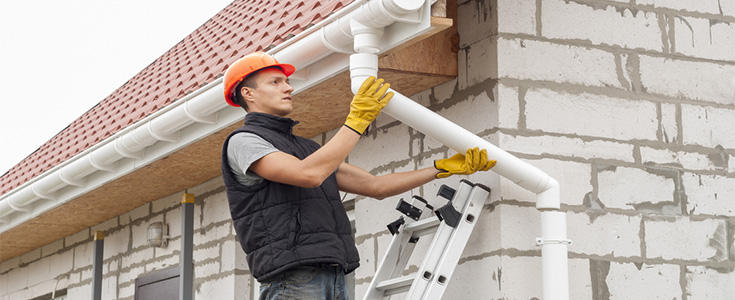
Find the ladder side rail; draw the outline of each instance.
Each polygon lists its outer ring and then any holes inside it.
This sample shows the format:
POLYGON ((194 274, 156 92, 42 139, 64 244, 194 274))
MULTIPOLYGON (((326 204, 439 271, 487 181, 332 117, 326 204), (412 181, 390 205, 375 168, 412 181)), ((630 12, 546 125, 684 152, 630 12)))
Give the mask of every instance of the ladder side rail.
POLYGON ((434 278, 425 291, 422 299, 441 299, 442 296, 447 286, 472 233, 475 226, 484 206, 486 200, 489 196, 489 191, 482 186, 476 185, 473 189, 470 195, 470 200, 462 213, 462 218, 450 240, 449 245, 439 261, 434 278))
MULTIPOLYGON (((439 261, 455 229, 443 222, 441 222, 435 234, 428 251, 423 261, 416 274, 416 278, 412 284, 410 289, 405 299, 419 299, 423 295, 428 283, 432 281, 439 261)), ((455 193, 451 202, 455 209, 458 207, 464 212, 464 206, 468 203, 469 196, 472 189, 472 185, 465 181, 461 181, 459 187, 455 193)))
MULTIPOLYGON (((415 247, 415 243, 410 243, 414 231, 406 230, 406 227, 425 220, 432 212, 428 209, 423 209, 419 221, 414 221, 409 218, 406 224, 401 225, 398 233, 394 235, 384 256, 380 263, 363 299, 368 300, 375 300, 382 299, 384 295, 384 289, 378 288, 378 284, 384 281, 397 277, 397 273, 402 272, 406 265, 415 247)), ((412 199, 412 205, 418 200, 412 199)))
POLYGON ((400 252, 403 248, 401 245, 403 241, 402 236, 405 235, 403 231, 401 231, 393 238, 382 260, 381 260, 374 276, 363 299, 366 300, 377 300, 382 298, 383 293, 376 288, 376 284, 379 282, 390 279, 390 275, 392 274, 394 265, 397 264, 400 257, 400 252))

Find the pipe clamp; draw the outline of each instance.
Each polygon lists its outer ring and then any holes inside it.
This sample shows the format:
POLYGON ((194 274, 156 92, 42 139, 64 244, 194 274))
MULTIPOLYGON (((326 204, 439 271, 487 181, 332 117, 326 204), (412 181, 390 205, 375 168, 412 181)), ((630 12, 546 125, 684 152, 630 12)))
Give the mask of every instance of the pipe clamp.
POLYGON ((536 238, 536 246, 541 246, 547 244, 557 244, 570 245, 572 244, 572 240, 564 238, 546 238, 548 239, 540 238, 536 238))

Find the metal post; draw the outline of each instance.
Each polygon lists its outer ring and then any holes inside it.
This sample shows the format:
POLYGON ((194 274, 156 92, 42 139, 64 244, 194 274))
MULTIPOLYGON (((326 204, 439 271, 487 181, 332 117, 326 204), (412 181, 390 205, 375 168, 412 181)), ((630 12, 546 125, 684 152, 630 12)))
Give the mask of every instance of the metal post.
POLYGON ((184 193, 182 199, 182 220, 180 262, 180 271, 179 300, 193 300, 193 230, 194 208, 194 194, 184 193))
POLYGON ((101 300, 102 278, 103 254, 104 244, 104 231, 94 231, 94 244, 93 265, 92 288, 92 300, 101 300))

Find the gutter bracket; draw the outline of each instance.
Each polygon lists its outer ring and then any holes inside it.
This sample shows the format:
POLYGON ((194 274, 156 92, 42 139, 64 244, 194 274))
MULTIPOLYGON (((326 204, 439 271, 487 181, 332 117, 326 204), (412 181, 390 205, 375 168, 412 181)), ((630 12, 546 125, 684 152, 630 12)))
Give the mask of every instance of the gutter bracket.
POLYGON ((58 197, 54 196, 56 195, 49 194, 45 192, 41 191, 37 188, 37 184, 30 185, 32 190, 35 195, 42 199, 46 199, 56 201, 58 197))
POLYGON ((122 137, 115 139, 114 146, 115 150, 121 155, 125 157, 138 159, 142 159, 143 158, 144 150, 141 150, 136 152, 132 152, 127 149, 122 145, 121 146, 122 141, 122 137))
POLYGON ((150 134, 150 135, 159 140, 174 143, 178 141, 180 133, 178 132, 177 132, 173 134, 166 135, 158 133, 152 126, 152 122, 148 122, 147 127, 147 129, 150 134))
POLYGON ((63 182, 69 185, 77 186, 79 187, 84 186, 84 185, 86 181, 67 177, 64 172, 64 169, 60 169, 59 176, 62 181, 63 182))
POLYGON ((13 204, 13 202, 12 201, 8 201, 8 206, 10 206, 10 208, 16 211, 24 212, 29 213, 33 210, 24 206, 20 206, 13 204))
POLYGON ((117 164, 107 165, 100 164, 98 163, 94 160, 92 155, 89 155, 88 158, 89 163, 96 169, 109 172, 113 172, 117 170, 117 164))
MULTIPOLYGON (((183 109, 186 116, 192 120, 196 122, 208 124, 216 124, 218 119, 218 113, 213 113, 209 115, 205 116, 197 116, 195 115, 190 111, 188 106, 189 102, 187 101, 184 105, 183 109)), ((178 141, 178 136, 177 134, 176 141, 178 141)))

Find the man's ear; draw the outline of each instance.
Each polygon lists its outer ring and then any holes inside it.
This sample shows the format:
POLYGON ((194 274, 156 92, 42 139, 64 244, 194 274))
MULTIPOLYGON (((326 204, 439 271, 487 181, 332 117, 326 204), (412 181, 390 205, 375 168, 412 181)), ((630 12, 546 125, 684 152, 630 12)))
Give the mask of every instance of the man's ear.
POLYGON ((254 101, 253 90, 252 88, 247 87, 243 86, 240 91, 243 98, 246 102, 250 102, 254 101))

